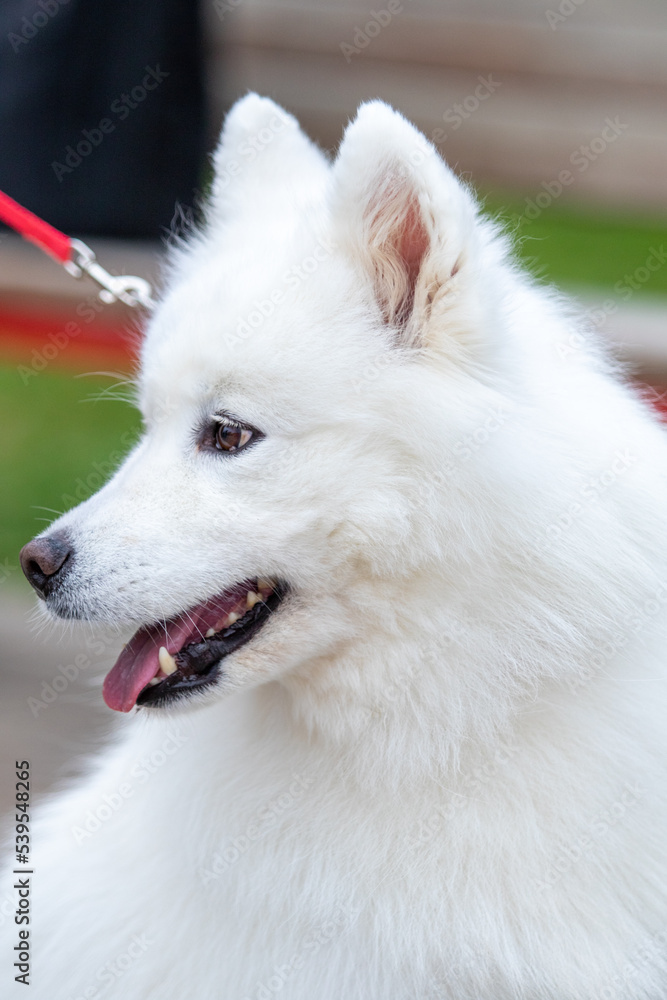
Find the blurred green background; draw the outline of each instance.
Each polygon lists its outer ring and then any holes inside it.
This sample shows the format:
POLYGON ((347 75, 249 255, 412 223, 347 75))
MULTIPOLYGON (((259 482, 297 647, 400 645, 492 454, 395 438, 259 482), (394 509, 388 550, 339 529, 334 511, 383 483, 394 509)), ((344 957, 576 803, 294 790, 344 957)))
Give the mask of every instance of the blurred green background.
POLYGON ((93 398, 107 392, 117 379, 97 376, 81 377, 73 372, 51 368, 41 372, 24 384, 15 365, 3 364, 0 368, 0 423, 2 427, 3 515, 0 524, 0 563, 9 582, 21 582, 22 576, 16 570, 19 549, 55 517, 54 512, 60 512, 99 489, 103 473, 118 462, 140 427, 139 414, 127 403, 115 398, 93 398))

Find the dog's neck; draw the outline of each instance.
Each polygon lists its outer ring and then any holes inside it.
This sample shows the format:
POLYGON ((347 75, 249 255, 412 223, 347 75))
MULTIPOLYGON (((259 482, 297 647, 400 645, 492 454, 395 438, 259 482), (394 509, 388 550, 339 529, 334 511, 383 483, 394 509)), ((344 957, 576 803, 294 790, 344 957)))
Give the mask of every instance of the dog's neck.
POLYGON ((477 624, 474 647, 471 642, 472 630, 461 607, 446 615, 418 592, 412 607, 404 589, 396 595, 398 614, 364 614, 364 634, 339 644, 333 653, 304 663, 281 679, 279 687, 285 692, 286 712, 291 724, 304 732, 312 743, 346 756, 356 772, 364 771, 363 780, 400 783, 458 773, 465 759, 487 757, 512 741, 513 722, 527 695, 500 662, 494 672, 489 667, 490 650, 497 646, 494 623, 489 621, 485 636, 477 624))
MULTIPOLYGON (((592 592, 586 593, 573 581, 570 616, 554 616, 548 580, 544 602, 539 600, 539 586, 526 575, 499 592, 489 571, 486 596, 478 604, 486 610, 472 621, 463 600, 439 605, 436 599, 426 607, 418 590, 412 607, 403 589, 400 595, 401 614, 367 616, 364 636, 342 644, 334 653, 305 663, 281 679, 291 721, 313 741, 346 754, 357 770, 382 782, 450 779, 489 761, 524 738, 541 740, 533 722, 561 709, 564 702, 574 705, 607 697, 598 687, 612 669, 631 675, 636 638, 629 624, 622 657, 599 665, 600 652, 623 620, 619 609, 592 592)), ((663 614, 645 622, 641 638, 645 660, 652 630, 663 631, 663 614)), ((475 579, 477 594, 485 589, 484 579, 475 579)))

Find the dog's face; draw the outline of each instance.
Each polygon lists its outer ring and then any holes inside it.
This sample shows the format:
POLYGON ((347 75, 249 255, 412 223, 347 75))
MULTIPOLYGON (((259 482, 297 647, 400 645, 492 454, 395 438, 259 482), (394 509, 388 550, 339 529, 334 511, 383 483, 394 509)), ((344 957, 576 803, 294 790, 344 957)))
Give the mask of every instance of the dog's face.
POLYGON ((474 408, 487 413, 489 400, 478 391, 474 407, 465 391, 466 367, 473 366, 493 289, 487 288, 483 306, 472 282, 483 237, 471 199, 420 134, 383 104, 366 105, 348 130, 337 161, 331 167, 280 108, 253 95, 238 104, 228 118, 216 157, 216 174, 206 227, 174 260, 171 285, 151 322, 142 352, 139 386, 145 436, 110 482, 24 550, 23 563, 53 614, 139 626, 104 685, 108 705, 117 710, 201 700, 243 685, 260 683, 331 652, 361 631, 383 586, 396 588, 447 539, 446 494, 458 487, 440 479, 439 502, 422 509, 423 476, 435 476, 474 408))

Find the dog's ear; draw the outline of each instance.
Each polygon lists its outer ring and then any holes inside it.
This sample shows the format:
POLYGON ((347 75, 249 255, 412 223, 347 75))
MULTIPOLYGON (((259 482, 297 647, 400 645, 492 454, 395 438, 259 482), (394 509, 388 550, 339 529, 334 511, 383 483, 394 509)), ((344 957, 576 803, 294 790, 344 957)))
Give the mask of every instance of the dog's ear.
POLYGON ((382 102, 374 101, 361 106, 355 120, 347 127, 334 168, 332 216, 336 240, 352 259, 354 266, 366 275, 385 324, 392 328, 402 344, 418 344, 423 337, 433 305, 446 294, 455 295, 475 227, 476 206, 473 198, 442 161, 432 144, 398 113, 382 102))
POLYGON ((270 99, 251 93, 235 103, 225 119, 219 142, 213 157, 214 175, 211 196, 212 205, 226 214, 242 211, 250 205, 260 203, 266 211, 273 204, 276 209, 284 209, 287 205, 304 202, 326 183, 331 168, 323 154, 303 133, 294 117, 270 99))

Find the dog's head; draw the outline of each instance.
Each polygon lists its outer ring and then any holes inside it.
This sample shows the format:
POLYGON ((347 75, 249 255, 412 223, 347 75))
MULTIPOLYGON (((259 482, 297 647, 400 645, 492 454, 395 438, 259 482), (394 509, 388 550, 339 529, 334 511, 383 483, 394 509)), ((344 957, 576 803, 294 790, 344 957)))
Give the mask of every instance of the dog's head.
POLYGON ((372 626, 384 600, 396 616, 408 580, 423 579, 423 603, 429 605, 428 579, 463 541, 461 464, 449 465, 468 428, 485 428, 499 399, 485 368, 495 348, 488 335, 494 321, 496 293, 491 268, 481 282, 482 263, 501 254, 493 231, 478 220, 474 200, 420 133, 383 103, 366 104, 348 129, 333 166, 304 136, 294 119, 270 101, 251 95, 233 107, 215 156, 215 175, 205 226, 174 254, 168 289, 150 323, 142 350, 139 392, 146 433, 109 483, 22 551, 24 569, 54 616, 112 622, 139 627, 104 684, 106 701, 113 709, 168 705, 189 694, 201 699, 243 685, 260 683, 327 656, 372 626))

